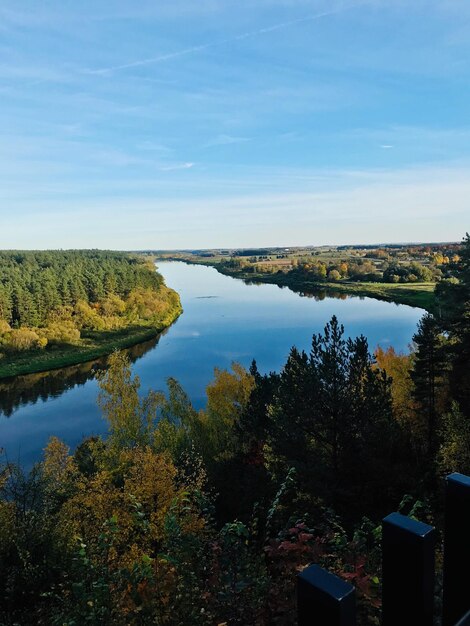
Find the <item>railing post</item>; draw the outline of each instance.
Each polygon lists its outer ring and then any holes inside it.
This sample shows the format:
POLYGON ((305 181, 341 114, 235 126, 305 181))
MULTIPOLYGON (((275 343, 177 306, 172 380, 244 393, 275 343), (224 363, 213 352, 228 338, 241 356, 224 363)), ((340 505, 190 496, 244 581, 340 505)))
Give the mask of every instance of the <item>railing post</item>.
POLYGON ((470 626, 470 610, 469 612, 465 614, 462 618, 455 626, 470 626))
POLYGON ((452 626, 470 610, 470 594, 467 574, 470 561, 470 477, 457 473, 448 476, 446 481, 444 551, 443 604, 443 626, 452 626))
POLYGON ((433 626, 433 612, 436 532, 433 527, 394 512, 383 520, 383 536, 382 540, 383 560, 383 587, 382 594, 383 626, 433 626))
POLYGON ((298 626, 356 626, 355 605, 355 591, 354 587, 340 578, 315 565, 305 568, 297 577, 298 626))

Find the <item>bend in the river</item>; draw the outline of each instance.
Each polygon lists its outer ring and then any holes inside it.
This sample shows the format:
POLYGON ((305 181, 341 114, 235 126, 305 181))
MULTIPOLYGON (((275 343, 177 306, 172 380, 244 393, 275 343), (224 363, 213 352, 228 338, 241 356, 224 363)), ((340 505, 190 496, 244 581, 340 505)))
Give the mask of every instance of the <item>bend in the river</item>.
MULTIPOLYGON (((366 298, 302 297, 289 289, 267 284, 248 284, 223 275, 211 267, 174 262, 160 262, 158 267, 168 285, 180 293, 184 312, 174 324, 155 340, 129 350, 134 372, 141 378, 143 393, 150 389, 164 389, 166 379, 171 376, 179 380, 197 408, 205 404, 205 387, 212 378, 214 367, 228 368, 234 360, 248 366, 255 358, 261 371, 280 370, 292 345, 308 350, 313 332, 321 332, 334 313, 350 336, 365 334, 372 350, 379 344, 385 347, 392 345, 399 350, 407 350, 422 310, 366 298)), ((21 460, 26 466, 38 459, 49 437, 55 434, 73 447, 85 436, 106 432, 106 426, 95 403, 98 390, 95 374, 96 369, 106 365, 105 359, 94 362, 43 374, 15 378, 0 385, 0 447, 5 448, 11 460, 21 460)))

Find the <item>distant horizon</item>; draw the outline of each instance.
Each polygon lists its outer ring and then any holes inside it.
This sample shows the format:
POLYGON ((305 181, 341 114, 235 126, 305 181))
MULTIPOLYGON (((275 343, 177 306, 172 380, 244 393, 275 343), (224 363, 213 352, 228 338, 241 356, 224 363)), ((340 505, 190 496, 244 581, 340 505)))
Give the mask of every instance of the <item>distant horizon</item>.
POLYGON ((197 247, 173 248, 150 247, 130 249, 118 248, 94 247, 79 247, 65 248, 61 247, 51 248, 0 248, 0 252, 31 252, 38 251, 42 252, 49 251, 87 251, 96 250, 106 252, 140 253, 167 252, 179 252, 225 250, 235 251, 248 249, 252 250, 273 249, 278 249, 289 250, 301 248, 308 248, 367 247, 410 246, 456 245, 462 245, 463 237, 458 240, 434 241, 404 241, 396 242, 390 241, 386 242, 358 243, 348 243, 336 244, 332 243, 324 244, 297 244, 285 245, 281 244, 273 245, 212 246, 199 248, 197 247))

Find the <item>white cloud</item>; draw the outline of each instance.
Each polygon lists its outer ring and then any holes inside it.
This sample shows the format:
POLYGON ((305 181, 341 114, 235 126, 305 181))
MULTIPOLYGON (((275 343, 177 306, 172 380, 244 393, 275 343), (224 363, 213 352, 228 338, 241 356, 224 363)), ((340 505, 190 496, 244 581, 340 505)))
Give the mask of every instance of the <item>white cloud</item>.
POLYGON ((181 57, 198 53, 203 51, 239 41, 255 38, 300 24, 319 20, 342 13, 349 10, 358 8, 362 6, 371 4, 374 0, 358 0, 346 4, 342 3, 330 9, 271 25, 242 33, 227 38, 223 38, 205 43, 180 49, 175 51, 157 55, 150 57, 126 62, 116 65, 102 68, 90 69, 85 69, 84 72, 91 74, 102 75, 123 70, 150 65, 154 65, 181 57))
POLYGON ((205 147, 219 146, 244 143, 251 141, 251 138, 245 137, 241 137, 233 136, 225 134, 221 134, 216 137, 205 144, 205 147))
POLYGON ((180 170, 184 170, 193 168, 195 164, 191 162, 185 162, 183 163, 177 163, 163 166, 159 167, 159 170, 165 172, 180 170))

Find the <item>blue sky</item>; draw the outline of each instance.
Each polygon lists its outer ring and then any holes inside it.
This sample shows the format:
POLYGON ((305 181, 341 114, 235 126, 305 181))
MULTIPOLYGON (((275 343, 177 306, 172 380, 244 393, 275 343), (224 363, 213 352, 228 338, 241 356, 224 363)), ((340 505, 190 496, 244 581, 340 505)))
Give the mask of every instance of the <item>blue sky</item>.
POLYGON ((0 0, 0 248, 94 247, 124 249, 323 244, 459 240, 470 227, 470 2, 466 0, 158 0, 121 1, 117 0, 0 0))

